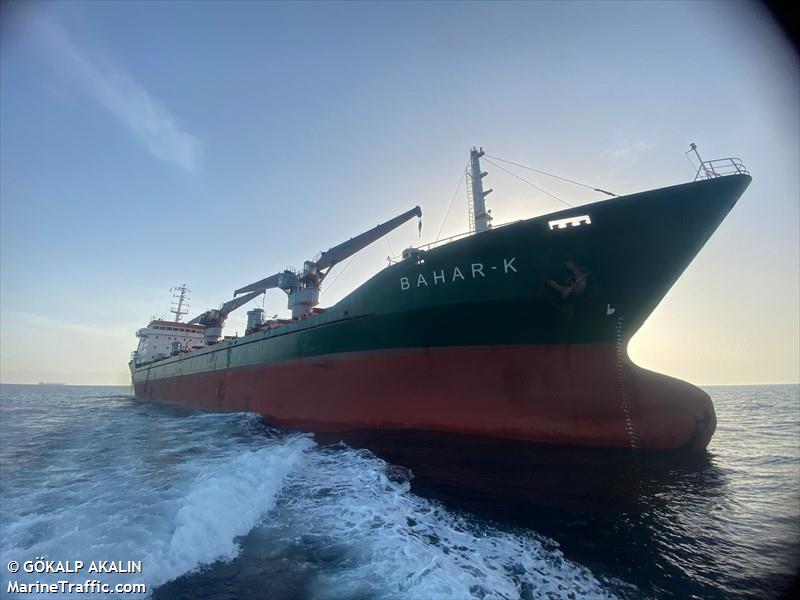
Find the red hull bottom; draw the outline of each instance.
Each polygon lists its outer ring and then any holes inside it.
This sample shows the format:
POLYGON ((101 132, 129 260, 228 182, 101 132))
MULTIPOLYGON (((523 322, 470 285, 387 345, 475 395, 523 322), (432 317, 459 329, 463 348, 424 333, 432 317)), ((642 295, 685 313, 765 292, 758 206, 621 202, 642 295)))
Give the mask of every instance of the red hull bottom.
POLYGON ((228 369, 135 383, 136 397, 160 400, 212 412, 258 412, 274 425, 314 432, 341 432, 363 430, 413 430, 521 440, 544 444, 643 449, 705 448, 716 427, 715 411, 708 395, 688 383, 638 368, 612 344, 511 347, 430 348, 330 355, 273 364, 228 369))

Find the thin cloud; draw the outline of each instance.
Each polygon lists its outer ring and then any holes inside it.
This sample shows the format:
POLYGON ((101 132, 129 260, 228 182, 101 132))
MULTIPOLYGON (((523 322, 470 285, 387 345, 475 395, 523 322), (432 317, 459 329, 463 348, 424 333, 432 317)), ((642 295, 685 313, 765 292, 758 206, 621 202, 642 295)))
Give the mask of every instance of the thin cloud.
POLYGON ((110 337, 131 336, 131 331, 120 325, 101 327, 57 320, 33 313, 10 311, 5 314, 5 326, 9 327, 9 322, 34 330, 45 332, 51 335, 55 332, 71 333, 97 337, 110 337))
POLYGON ((604 152, 604 155, 609 156, 615 160, 619 160, 632 157, 646 151, 654 148, 654 146, 642 141, 633 141, 625 140, 620 147, 613 149, 609 149, 604 152))
POLYGON ((198 166, 202 153, 202 143, 198 138, 180 128, 172 114, 165 108, 141 86, 120 69, 105 61, 102 68, 81 49, 76 45, 62 26, 57 23, 42 17, 36 17, 33 21, 33 28, 45 50, 48 59, 60 75, 72 80, 121 122, 147 149, 154 156, 160 160, 193 171, 198 166))

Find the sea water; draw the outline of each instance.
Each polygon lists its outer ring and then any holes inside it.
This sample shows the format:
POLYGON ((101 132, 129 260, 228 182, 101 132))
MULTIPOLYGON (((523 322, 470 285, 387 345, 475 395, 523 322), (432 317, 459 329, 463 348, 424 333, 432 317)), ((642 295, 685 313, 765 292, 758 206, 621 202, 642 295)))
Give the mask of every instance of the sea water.
MULTIPOLYGON (((463 502, 457 487, 444 495, 433 493, 408 470, 388 463, 368 450, 318 440, 312 435, 276 430, 254 414, 206 414, 132 398, 127 388, 4 385, 0 387, 0 568, 3 597, 71 597, 42 591, 43 585, 145 584, 146 591, 123 597, 186 598, 504 598, 777 597, 789 590, 800 566, 800 403, 799 386, 708 387, 717 409, 719 426, 706 454, 689 464, 652 464, 630 471, 636 491, 631 500, 592 511, 593 493, 585 491, 581 508, 516 504, 516 515, 501 502, 463 502), (102 560, 141 565, 141 573, 97 572, 102 560), (25 572, 39 561, 39 566, 84 562, 81 572, 25 572), (35 593, 14 592, 11 583, 32 585, 35 593), (11 560, 19 564, 17 573, 8 571, 11 560)), ((109 597, 93 588, 79 597, 109 597)))

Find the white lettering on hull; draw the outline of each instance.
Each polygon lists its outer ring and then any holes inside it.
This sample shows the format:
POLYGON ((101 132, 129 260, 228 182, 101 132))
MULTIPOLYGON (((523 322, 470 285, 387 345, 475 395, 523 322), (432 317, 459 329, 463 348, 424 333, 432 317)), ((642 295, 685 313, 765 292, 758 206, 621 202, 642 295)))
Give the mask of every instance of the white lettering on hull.
POLYGON ((515 257, 514 257, 509 260, 508 259, 504 259, 504 273, 508 274, 509 270, 510 270, 516 273, 517 269, 513 266, 513 263, 515 259, 515 257))
MULTIPOLYGON (((455 266, 451 269, 444 269, 434 270, 429 273, 433 279, 433 285, 445 285, 448 283, 453 283, 459 280, 464 281, 466 278, 459 266, 455 266)), ((481 262, 470 263, 469 270, 472 279, 486 279, 485 269, 499 272, 499 267, 496 265, 486 265, 481 262)), ((502 269, 502 274, 507 275, 519 272, 514 263, 517 257, 503 258, 502 269)), ((423 287, 430 287, 426 277, 426 273, 418 273, 416 280, 416 288, 423 287)), ((400 280, 401 291, 409 290, 412 286, 413 277, 403 276, 400 280)))

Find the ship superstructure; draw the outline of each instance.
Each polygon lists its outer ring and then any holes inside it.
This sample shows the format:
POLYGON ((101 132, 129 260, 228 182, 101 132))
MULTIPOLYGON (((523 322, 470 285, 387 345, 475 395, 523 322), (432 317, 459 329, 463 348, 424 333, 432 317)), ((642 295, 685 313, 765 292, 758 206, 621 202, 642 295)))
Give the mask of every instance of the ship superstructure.
POLYGON ((153 362, 164 358, 204 347, 204 328, 200 325, 181 323, 182 316, 188 313, 189 289, 185 284, 172 288, 173 296, 173 301, 170 312, 175 316, 173 322, 163 319, 153 318, 147 326, 138 330, 136 335, 139 339, 137 350, 132 353, 131 360, 133 364, 143 364, 153 362))
POLYGON ((136 334, 140 341, 139 345, 132 358, 136 364, 143 364, 155 361, 184 352, 204 348, 204 327, 196 325, 153 319, 147 326, 138 330, 136 334))
POLYGON ((202 333, 204 343, 172 352, 136 356, 130 365, 137 396, 184 404, 207 411, 257 411, 276 425, 312 431, 371 431, 406 430, 516 439, 539 443, 644 449, 704 448, 714 432, 717 417, 707 393, 687 383, 639 368, 627 356, 627 343, 743 194, 751 179, 740 160, 700 161, 696 181, 598 202, 496 227, 486 206, 480 148, 471 150, 468 183, 471 233, 403 251, 401 257, 331 307, 317 307, 321 282, 336 264, 421 213, 418 206, 305 262, 301 270, 286 269, 235 290, 232 300, 189 321, 194 340, 202 333), (265 319, 263 309, 250 310, 245 337, 222 338, 222 328, 229 313, 273 288, 286 292, 292 319, 265 319))

